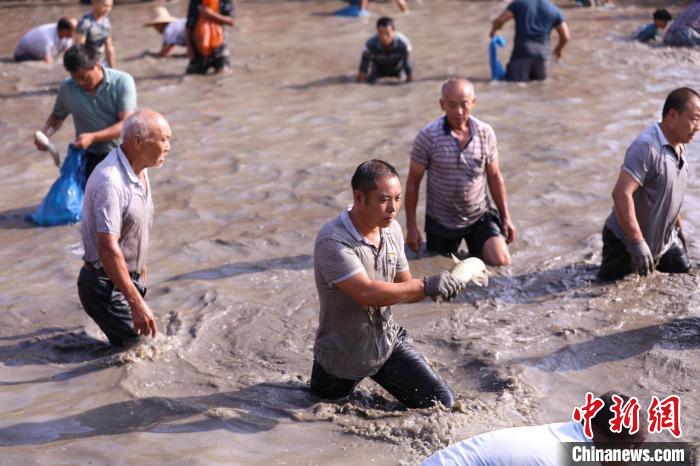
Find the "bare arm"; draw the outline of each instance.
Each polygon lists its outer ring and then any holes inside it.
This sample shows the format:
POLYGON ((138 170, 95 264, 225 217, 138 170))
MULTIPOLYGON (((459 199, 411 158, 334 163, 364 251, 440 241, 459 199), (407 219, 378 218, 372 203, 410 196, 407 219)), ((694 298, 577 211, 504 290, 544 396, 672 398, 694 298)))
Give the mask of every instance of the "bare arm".
POLYGON ((107 62, 112 69, 116 68, 116 57, 115 50, 112 43, 112 39, 111 36, 106 39, 105 46, 105 54, 107 62))
POLYGON ((73 144, 77 148, 85 149, 96 142, 108 141, 116 139, 120 137, 123 124, 126 119, 135 112, 132 111, 128 112, 118 112, 118 121, 114 124, 100 131, 83 133, 78 136, 73 144))
POLYGON ((640 228, 636 216, 633 198, 633 193, 640 188, 640 184, 628 173, 622 169, 612 193, 615 215, 626 237, 629 241, 636 242, 643 241, 644 239, 640 228))
MULTIPOLYGON (((402 283, 411 281, 413 278, 411 273, 410 270, 406 270, 406 271, 398 273, 395 278, 395 283, 402 283)), ((405 301, 407 303, 412 303, 417 302, 423 300, 425 296, 421 296, 411 300, 405 301)))
POLYGON ((201 7, 201 13, 202 17, 220 25, 234 26, 234 20, 232 17, 215 12, 211 9, 207 7, 201 7))
POLYGON ((365 272, 362 271, 349 278, 336 284, 339 288, 353 299, 358 304, 364 307, 376 307, 393 305, 400 303, 414 302, 424 298, 424 287, 423 280, 410 278, 410 272, 403 272, 397 275, 397 279, 404 280, 399 282, 390 283, 374 280, 370 280, 365 272))
POLYGON ((160 58, 164 58, 168 57, 168 56, 174 47, 174 45, 167 45, 163 44, 161 49, 158 55, 160 58))
POLYGON ((493 37, 497 31, 501 29, 505 23, 514 18, 513 13, 509 10, 505 9, 499 16, 494 19, 492 23, 492 27, 490 33, 490 37, 493 37))
POLYGON ((84 44, 86 41, 86 37, 84 34, 77 32, 75 32, 73 38, 74 45, 75 44, 84 44))
POLYGON ((556 28, 559 37, 559 41, 553 52, 556 59, 561 59, 563 49, 570 39, 570 32, 566 23, 567 22, 561 22, 556 28))
POLYGON ((118 236, 105 233, 98 233, 98 249, 101 262, 108 277, 114 284, 124 295, 130 307, 133 321, 136 332, 142 335, 149 336, 155 336, 157 332, 156 323, 151 310, 131 280, 124 256, 118 244, 118 236))
POLYGON ((420 232, 417 226, 416 213, 419 196, 420 185, 426 170, 425 167, 411 160, 406 186, 406 192, 405 196, 407 232, 406 244, 415 252, 419 252, 422 240, 420 232))
POLYGON ((516 239, 516 230, 510 218, 507 201, 507 194, 505 184, 500 169, 498 161, 494 161, 486 165, 486 173, 489 190, 500 214, 502 219, 503 232, 506 238, 506 242, 510 243, 516 239))
POLYGON ((407 4, 405 0, 395 0, 395 2, 400 11, 404 12, 408 12, 408 8, 407 4))
MULTIPOLYGON (((64 122, 65 118, 62 119, 57 117, 52 113, 47 119, 42 129, 42 131, 47 137, 51 137, 54 133, 58 131, 64 122)), ((35 145, 39 150, 44 151, 48 149, 40 144, 35 138, 35 145)))

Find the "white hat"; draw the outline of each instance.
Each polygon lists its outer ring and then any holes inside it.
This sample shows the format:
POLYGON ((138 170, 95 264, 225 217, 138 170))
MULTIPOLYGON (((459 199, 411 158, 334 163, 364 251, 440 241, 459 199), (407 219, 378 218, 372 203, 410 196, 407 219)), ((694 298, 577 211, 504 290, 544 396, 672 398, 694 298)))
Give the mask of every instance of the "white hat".
POLYGON ((163 6, 159 6, 154 9, 154 14, 152 20, 144 24, 145 27, 152 26, 158 24, 170 23, 178 20, 172 16, 171 16, 167 9, 163 6))

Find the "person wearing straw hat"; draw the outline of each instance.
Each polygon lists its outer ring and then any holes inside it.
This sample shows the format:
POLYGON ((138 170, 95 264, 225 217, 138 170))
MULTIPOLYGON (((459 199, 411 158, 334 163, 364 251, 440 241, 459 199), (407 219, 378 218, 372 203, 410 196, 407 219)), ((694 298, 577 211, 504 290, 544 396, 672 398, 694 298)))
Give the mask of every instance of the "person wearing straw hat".
POLYGON ((186 46, 185 33, 186 18, 178 18, 171 16, 167 9, 163 6, 159 6, 154 9, 153 18, 148 22, 144 24, 144 27, 153 27, 157 31, 163 35, 163 41, 161 49, 157 56, 162 58, 166 58, 175 46, 186 46))

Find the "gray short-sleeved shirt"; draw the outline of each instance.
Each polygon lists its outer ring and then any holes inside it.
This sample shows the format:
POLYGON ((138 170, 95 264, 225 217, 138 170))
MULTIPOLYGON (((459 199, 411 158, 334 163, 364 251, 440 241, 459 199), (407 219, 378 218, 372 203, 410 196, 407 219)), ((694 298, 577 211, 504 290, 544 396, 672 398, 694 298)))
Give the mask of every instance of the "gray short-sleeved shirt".
POLYGON ((486 166, 498 159, 497 144, 495 134, 491 126, 473 117, 468 118, 472 138, 465 148, 461 149, 459 141, 453 134, 446 117, 442 116, 432 122, 420 131, 415 140, 411 153, 411 160, 427 169, 426 214, 446 229, 456 230, 469 226, 481 217, 489 207, 487 195, 486 166))
MULTIPOLYGON (((657 122, 649 127, 631 144, 626 153, 622 169, 636 180, 641 186, 633 195, 636 216, 644 238, 648 244, 654 257, 658 258, 666 251, 674 238, 675 232, 674 224, 681 207, 687 183, 688 173, 687 161, 685 155, 685 147, 681 145, 681 152, 677 158, 674 149, 669 144, 657 122)), ((620 239, 624 240, 625 236, 613 210, 604 224, 620 239)))
POLYGON ((146 261, 150 229, 153 221, 154 209, 148 175, 144 172, 146 183, 145 190, 120 147, 111 152, 95 169, 87 183, 83 204, 81 228, 81 234, 85 252, 83 259, 98 268, 102 267, 99 255, 97 233, 108 233, 119 237, 118 242, 126 261, 129 272, 142 272, 146 261))
POLYGON ((404 251, 404 240, 399 222, 393 221, 389 227, 381 229, 381 243, 378 249, 359 234, 353 224, 348 211, 344 211, 339 216, 325 224, 317 235, 314 252, 315 279, 320 301, 320 319, 314 347, 314 357, 325 371, 337 377, 355 380, 375 374, 391 355, 400 328, 393 320, 390 307, 362 307, 336 285, 362 271, 372 280, 393 282, 398 273, 410 270, 404 251))
MULTIPOLYGON (((76 136, 88 132, 100 131, 119 122, 118 113, 135 111, 137 107, 137 96, 135 84, 132 76, 125 72, 103 67, 104 77, 94 96, 80 88, 72 78, 68 78, 61 83, 52 114, 61 119, 66 118, 68 114, 73 114, 76 136)), ((93 143, 87 150, 99 154, 106 154, 116 147, 120 142, 120 138, 108 141, 93 143)))

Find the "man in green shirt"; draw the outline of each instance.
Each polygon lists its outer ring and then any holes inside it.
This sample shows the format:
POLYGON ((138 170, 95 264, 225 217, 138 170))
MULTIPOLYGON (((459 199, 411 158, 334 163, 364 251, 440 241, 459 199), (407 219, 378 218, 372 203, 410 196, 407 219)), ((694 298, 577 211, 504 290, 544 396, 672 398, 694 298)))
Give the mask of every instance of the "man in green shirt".
MULTIPOLYGON (((119 142, 123 121, 137 109, 137 95, 133 78, 125 72, 103 67, 100 63, 100 55, 94 48, 79 44, 71 47, 64 54, 64 66, 71 76, 61 83, 53 110, 46 122, 42 131, 49 137, 59 129, 67 116, 72 113, 77 137, 73 143, 74 147, 86 150, 86 181, 93 170, 119 142)), ((46 146, 35 140, 36 147, 41 150, 46 150, 46 146)))

